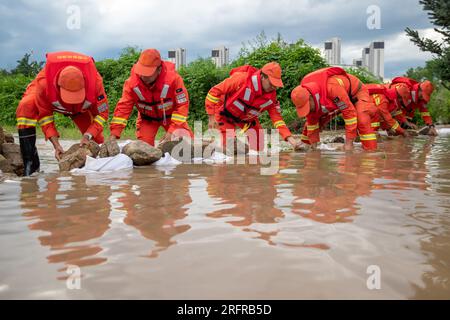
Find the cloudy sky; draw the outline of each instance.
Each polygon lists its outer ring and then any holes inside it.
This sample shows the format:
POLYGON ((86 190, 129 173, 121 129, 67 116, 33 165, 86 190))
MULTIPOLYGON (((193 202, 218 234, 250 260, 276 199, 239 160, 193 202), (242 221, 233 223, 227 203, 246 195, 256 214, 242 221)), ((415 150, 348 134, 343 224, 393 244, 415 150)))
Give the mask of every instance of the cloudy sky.
POLYGON ((434 38, 438 38, 418 0, 315 0, 149 0, 26 0, 16 1, 0 0, 0 68, 12 68, 25 52, 33 52, 35 59, 43 60, 46 52, 62 50, 72 50, 92 55, 97 60, 117 57, 124 46, 157 47, 165 57, 168 49, 182 47, 187 48, 188 62, 198 57, 207 57, 214 46, 224 45, 230 48, 232 57, 236 55, 242 43, 252 39, 263 30, 269 38, 275 37, 278 31, 288 42, 302 38, 315 47, 323 48, 323 42, 334 36, 340 37, 343 43, 342 52, 343 62, 350 64, 354 58, 360 58, 362 48, 375 40, 385 40, 386 77, 390 78, 405 71, 410 67, 422 66, 431 56, 418 50, 405 35, 404 28, 409 27, 419 30, 421 34, 434 38), (366 9, 373 4, 380 8, 381 29, 371 30, 366 26, 369 15, 366 9), (79 29, 72 10, 73 5, 80 9, 79 29))

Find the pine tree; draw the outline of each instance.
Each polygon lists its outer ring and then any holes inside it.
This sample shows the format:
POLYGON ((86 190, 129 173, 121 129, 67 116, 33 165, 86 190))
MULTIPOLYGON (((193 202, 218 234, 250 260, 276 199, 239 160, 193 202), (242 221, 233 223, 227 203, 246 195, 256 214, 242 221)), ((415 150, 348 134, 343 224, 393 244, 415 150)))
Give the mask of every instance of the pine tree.
POLYGON ((442 41, 438 41, 420 37, 419 32, 406 27, 406 34, 410 37, 412 42, 416 44, 422 51, 429 52, 435 55, 434 64, 436 69, 436 73, 438 74, 443 85, 448 89, 450 89, 450 0, 420 0, 419 2, 427 12, 430 20, 435 26, 434 30, 442 35, 443 37, 442 41))

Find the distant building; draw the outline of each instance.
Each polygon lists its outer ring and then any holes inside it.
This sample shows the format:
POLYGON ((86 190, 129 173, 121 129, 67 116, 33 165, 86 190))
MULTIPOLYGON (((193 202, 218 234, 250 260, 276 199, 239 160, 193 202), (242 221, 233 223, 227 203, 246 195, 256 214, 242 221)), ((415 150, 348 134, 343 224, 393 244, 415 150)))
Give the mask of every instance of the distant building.
POLYGON ((367 47, 362 50, 362 59, 355 59, 353 65, 355 66, 364 68, 374 75, 382 80, 384 79, 385 72, 384 59, 384 53, 385 45, 384 41, 374 41, 367 47))
POLYGON ((216 66, 219 68, 228 65, 229 61, 229 49, 224 46, 221 47, 217 48, 216 48, 212 50, 211 56, 212 60, 216 66))
POLYGON ((183 48, 179 48, 177 49, 169 50, 168 53, 168 61, 169 61, 175 64, 177 71, 181 66, 185 66, 186 64, 186 50, 183 48))
POLYGON ((370 48, 364 48, 362 52, 362 66, 368 70, 369 70, 370 52, 370 48))
POLYGON ((370 44, 369 68, 369 71, 375 75, 376 76, 382 79, 384 78, 384 53, 385 45, 384 41, 375 41, 370 44))
POLYGON ((363 66, 363 60, 361 59, 354 59, 353 62, 353 66, 360 68, 364 67, 363 66))
POLYGON ((325 59, 328 64, 333 65, 340 65, 341 63, 341 39, 336 37, 324 43, 324 47, 325 59))

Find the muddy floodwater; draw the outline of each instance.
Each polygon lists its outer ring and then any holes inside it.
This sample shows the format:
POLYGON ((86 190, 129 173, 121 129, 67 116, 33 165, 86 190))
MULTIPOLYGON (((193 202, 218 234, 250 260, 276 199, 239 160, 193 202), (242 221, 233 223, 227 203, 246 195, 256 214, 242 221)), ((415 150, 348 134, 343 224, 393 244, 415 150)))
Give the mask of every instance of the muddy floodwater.
MULTIPOLYGON (((260 175, 260 165, 188 164, 165 168, 148 167, 113 173, 91 174, 60 174, 50 146, 43 141, 38 141, 43 173, 31 178, 0 177, 0 298, 51 299, 135 298, 140 299, 302 299, 306 298, 345 299, 450 299, 450 136, 397 139, 384 143, 377 154, 324 151, 305 153, 281 153, 279 161, 280 172, 271 176, 260 175)), ((64 141, 66 147, 74 141, 64 141)))

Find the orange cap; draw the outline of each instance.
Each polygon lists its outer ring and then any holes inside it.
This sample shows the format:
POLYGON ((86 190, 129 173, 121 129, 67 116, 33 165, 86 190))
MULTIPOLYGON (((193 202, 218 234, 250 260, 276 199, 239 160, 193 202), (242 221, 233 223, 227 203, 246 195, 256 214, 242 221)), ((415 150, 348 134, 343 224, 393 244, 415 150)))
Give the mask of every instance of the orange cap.
POLYGON ((278 87, 280 88, 284 86, 281 77, 282 72, 281 67, 278 63, 274 62, 270 62, 263 66, 264 67, 260 70, 268 76, 270 82, 273 86, 278 87))
POLYGON ((155 72, 156 70, 161 64, 162 63, 160 54, 158 50, 154 49, 147 49, 142 52, 140 56, 138 61, 135 66, 135 70, 136 74, 144 76, 152 76, 155 72))
POLYGON ((420 88, 422 93, 423 100, 424 100, 427 102, 429 102, 432 94, 434 90, 434 86, 433 85, 430 81, 426 80, 420 84, 420 88))
POLYGON ((411 93, 409 87, 405 84, 397 84, 395 87, 397 93, 401 98, 403 102, 404 105, 407 106, 412 102, 412 98, 411 93))
POLYGON ((307 116, 310 112, 310 95, 309 91, 305 88, 301 86, 297 86, 292 92, 291 95, 291 99, 295 106, 297 111, 298 117, 302 118, 307 116))
POLYGON ((77 104, 82 103, 85 99, 85 80, 81 71, 77 68, 73 66, 67 66, 60 72, 57 83, 60 88, 60 95, 63 102, 70 104, 77 104))

